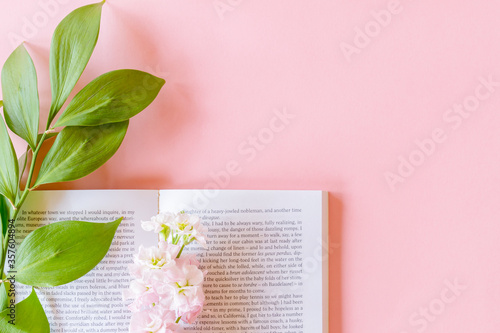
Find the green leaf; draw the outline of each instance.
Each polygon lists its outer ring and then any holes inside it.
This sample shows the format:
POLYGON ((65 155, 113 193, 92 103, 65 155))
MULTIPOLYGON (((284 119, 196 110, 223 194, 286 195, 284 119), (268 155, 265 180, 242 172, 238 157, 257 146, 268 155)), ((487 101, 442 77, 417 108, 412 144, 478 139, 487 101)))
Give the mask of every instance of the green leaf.
POLYGON ((25 140, 32 149, 35 149, 39 123, 39 99, 37 85, 37 76, 33 61, 22 43, 9 57, 5 63, 1 75, 2 89, 4 101, 4 112, 6 123, 13 132, 25 140))
POLYGON ((65 102, 84 70, 93 52, 99 35, 101 14, 103 2, 78 8, 65 17, 57 27, 54 33, 50 50, 50 77, 52 93, 52 101, 49 115, 48 124, 50 124, 65 102))
POLYGON ((162 79, 142 71, 125 69, 109 72, 100 76, 91 82, 78 93, 68 106, 56 123, 55 127, 66 126, 92 126, 116 122, 120 122, 128 119, 145 109, 148 105, 154 101, 165 81, 162 79))
POLYGON ((6 309, 8 305, 9 298, 7 294, 8 294, 8 290, 10 289, 10 282, 8 281, 4 281, 0 286, 0 312, 6 309))
POLYGON ((34 289, 32 287, 32 291, 29 297, 15 305, 15 310, 8 308, 0 313, 0 332, 5 333, 50 333, 50 326, 47 317, 34 289), (15 326, 8 322, 12 320, 14 320, 15 326))
POLYGON ((3 119, 0 116, 0 194, 4 195, 8 199, 13 203, 16 199, 18 175, 19 173, 16 154, 3 119))
POLYGON ((65 127, 59 134, 44 160, 41 166, 39 174, 34 186, 36 187, 42 184, 75 180, 85 176, 94 171, 106 162, 118 149, 126 133, 128 125, 128 121, 123 122, 87 127, 65 127))
POLYGON ((2 231, 4 236, 7 232, 8 226, 8 221, 10 216, 11 210, 11 206, 8 201, 3 195, 0 195, 0 217, 2 225, 2 231))
MULTIPOLYGON (((5 236, 2 229, 2 233, 0 235, 0 244, 2 244, 2 246, 0 246, 0 260, 3 259, 3 250, 4 238, 5 236)), ((4 283, 0 282, 0 311, 3 311, 4 308, 1 307, 4 301, 3 300, 3 295, 1 292, 1 286, 4 283)), ((3 271, 4 270, 0 270, 2 273, 3 271)), ((3 228, 3 225, 2 226, 3 228)))
POLYGON ((42 287, 50 287, 65 284, 80 278, 96 266, 105 256, 110 246, 117 228, 123 219, 121 218, 113 222, 105 223, 98 223, 75 221, 66 221, 53 223, 42 227, 32 232, 23 240, 16 254, 17 281, 24 284, 42 287))

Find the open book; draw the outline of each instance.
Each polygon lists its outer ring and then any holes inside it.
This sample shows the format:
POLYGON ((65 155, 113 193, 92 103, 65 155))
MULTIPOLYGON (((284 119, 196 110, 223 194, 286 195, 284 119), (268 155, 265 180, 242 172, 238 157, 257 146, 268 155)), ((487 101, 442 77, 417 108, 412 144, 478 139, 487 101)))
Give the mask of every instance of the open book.
MULTIPOLYGON (((185 328, 186 332, 199 333, 245 332, 260 333, 328 333, 328 273, 327 242, 328 232, 327 193, 319 191, 277 191, 225 190, 214 192, 193 190, 74 190, 70 191, 41 191, 32 193, 23 207, 18 219, 17 237, 19 241, 30 231, 44 224, 65 220, 107 222, 124 217, 108 253, 101 263, 85 276, 69 284, 53 288, 38 288, 37 292, 46 311, 53 332, 127 332, 131 315, 122 299, 122 291, 129 286, 128 266, 140 245, 149 246, 156 244, 156 234, 142 230, 140 221, 149 219, 160 211, 177 212, 181 210, 198 215, 208 228, 208 250, 192 245, 186 250, 199 252, 202 269, 208 270, 205 283, 206 305, 203 313, 194 324, 185 328)), ((18 301, 28 296, 29 288, 18 285, 18 301)))

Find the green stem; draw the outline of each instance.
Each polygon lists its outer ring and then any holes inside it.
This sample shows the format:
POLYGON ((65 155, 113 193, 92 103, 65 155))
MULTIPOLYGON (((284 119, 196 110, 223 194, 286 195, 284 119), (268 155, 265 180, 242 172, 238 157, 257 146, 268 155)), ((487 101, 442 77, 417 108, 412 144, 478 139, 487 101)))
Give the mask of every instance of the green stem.
POLYGON ((179 316, 176 321, 175 323, 179 323, 179 322, 181 318, 181 316, 179 316))
MULTIPOLYGON (((43 133, 43 134, 33 154, 30 168, 27 181, 25 186, 25 190, 23 191, 22 195, 15 205, 12 215, 9 220, 14 220, 14 224, 20 210, 30 191, 34 189, 30 187, 32 179, 38 154, 47 134, 49 133, 49 129, 43 133)), ((3 273, 5 270, 5 261, 8 248, 8 241, 10 233, 9 234, 11 223, 9 223, 6 237, 3 240, 3 245, 2 243, 3 249, 0 267, 3 273)))
POLYGON ((18 188, 20 191, 21 185, 21 180, 27 165, 28 157, 30 149, 29 146, 28 146, 25 153, 25 158, 23 167, 21 171, 20 172, 18 182, 18 188))
POLYGON ((184 243, 181 248, 176 258, 180 258, 181 255, 184 248, 186 244, 184 243))
POLYGON ((33 153, 32 161, 29 172, 28 178, 26 184, 24 194, 23 192, 24 200, 22 196, 20 200, 16 205, 16 207, 20 207, 24 202, 26 198, 27 194, 25 194, 33 189, 34 188, 30 188, 30 186, 34 171, 36 159, 46 137, 50 130, 46 130, 43 134, 37 146, 35 151, 33 153))
POLYGON ((0 267, 1 267, 3 274, 5 271, 5 267, 4 267, 7 254, 8 250, 8 241, 10 236, 10 232, 8 232, 12 229, 10 228, 11 224, 10 221, 16 219, 19 212, 19 210, 15 209, 13 214, 12 216, 8 221, 8 228, 7 233, 3 240, 3 249, 0 267))
POLYGON ((167 229, 163 229, 159 234, 159 237, 161 241, 167 241, 168 238, 167 229))

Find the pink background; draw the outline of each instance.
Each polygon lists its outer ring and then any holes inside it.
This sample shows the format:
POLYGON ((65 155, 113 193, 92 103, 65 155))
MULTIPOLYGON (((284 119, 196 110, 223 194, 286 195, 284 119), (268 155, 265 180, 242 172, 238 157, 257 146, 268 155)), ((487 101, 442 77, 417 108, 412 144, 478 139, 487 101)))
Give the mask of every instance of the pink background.
MULTIPOLYGON (((110 0, 104 5, 101 34, 96 51, 79 83, 78 89, 103 72, 120 68, 132 68, 150 71, 168 80, 157 99, 145 112, 134 118, 121 150, 103 167, 85 179, 48 188, 203 188, 213 182, 211 174, 220 173, 231 159, 239 162, 240 170, 223 189, 320 189, 329 191, 331 240, 330 333, 496 332, 500 332, 500 190, 500 86, 479 87, 481 78, 500 81, 500 3, 496 1, 419 0, 383 1, 213 0, 197 1, 150 0, 146 1, 110 0), (294 115, 285 126, 269 128, 278 109, 294 115), (473 112, 453 113, 453 106, 464 103, 473 112), (250 156, 252 137, 257 138, 258 149, 250 156), (340 47, 357 50, 348 57, 340 47), (370 36, 362 36, 358 29, 367 29, 370 36), (392 172, 393 186, 385 178, 392 172)), ((13 37, 24 39, 38 69, 42 108, 46 113, 51 99, 48 76, 48 48, 54 27, 72 9, 90 2, 69 0, 30 0, 0 4, 0 61, 1 65, 16 46, 13 37)), ((23 147, 19 139, 15 141, 18 150, 23 147)))

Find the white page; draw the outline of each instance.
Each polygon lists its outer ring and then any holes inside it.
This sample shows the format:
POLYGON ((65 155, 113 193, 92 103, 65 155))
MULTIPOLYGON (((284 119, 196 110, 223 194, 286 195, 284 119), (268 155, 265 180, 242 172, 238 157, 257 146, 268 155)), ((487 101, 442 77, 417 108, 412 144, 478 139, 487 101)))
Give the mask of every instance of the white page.
MULTIPOLYGON (((30 194, 19 215, 16 236, 26 236, 25 230, 34 230, 36 226, 52 222, 71 219, 100 222, 111 221, 123 216, 124 220, 119 227, 109 251, 104 260, 85 276, 69 284, 53 288, 42 288, 36 290, 51 324, 51 332, 127 332, 131 314, 122 299, 122 291, 129 286, 130 278, 127 265, 132 262, 132 255, 137 253, 139 244, 152 245, 157 242, 154 234, 143 231, 140 225, 140 220, 147 220, 158 212, 158 190, 76 190, 74 191, 36 191, 30 194)), ((25 299, 31 289, 27 287, 22 288, 21 284, 17 283, 17 300, 25 299)))
POLYGON ((197 333, 246 332, 261 333, 297 333, 328 332, 327 223, 327 194, 319 191, 241 191, 233 190, 215 191, 185 190, 160 190, 159 210, 175 212, 182 210, 199 215, 209 229, 209 249, 205 250, 198 246, 190 249, 200 254, 203 268, 208 270, 205 286, 207 299, 205 311, 194 325, 187 328, 186 332, 197 333))

